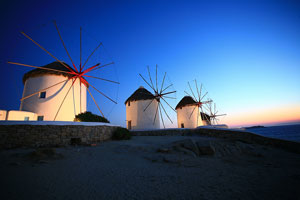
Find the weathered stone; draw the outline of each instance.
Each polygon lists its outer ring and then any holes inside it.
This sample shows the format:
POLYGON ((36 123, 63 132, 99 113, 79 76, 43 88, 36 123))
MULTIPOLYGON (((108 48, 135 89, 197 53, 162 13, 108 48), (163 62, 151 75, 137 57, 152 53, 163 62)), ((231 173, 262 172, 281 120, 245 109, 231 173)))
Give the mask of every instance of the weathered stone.
POLYGON ((175 150, 179 152, 181 152, 185 154, 189 155, 193 157, 196 157, 200 154, 197 154, 194 152, 188 149, 178 146, 174 147, 175 150))
POLYGON ((171 149, 169 148, 161 148, 157 149, 157 152, 164 153, 170 153, 171 151, 171 149))
POLYGON ((210 145, 203 145, 203 142, 197 142, 198 150, 199 148, 199 154, 197 155, 214 155, 215 153, 215 149, 210 145))
POLYGON ((172 146, 175 147, 177 146, 182 147, 189 150, 193 152, 197 155, 199 155, 199 151, 197 147, 197 146, 193 140, 189 139, 187 139, 178 141, 172 143, 172 146))
POLYGON ((168 154, 164 156, 163 159, 164 162, 171 163, 180 164, 186 160, 186 158, 176 155, 168 154))

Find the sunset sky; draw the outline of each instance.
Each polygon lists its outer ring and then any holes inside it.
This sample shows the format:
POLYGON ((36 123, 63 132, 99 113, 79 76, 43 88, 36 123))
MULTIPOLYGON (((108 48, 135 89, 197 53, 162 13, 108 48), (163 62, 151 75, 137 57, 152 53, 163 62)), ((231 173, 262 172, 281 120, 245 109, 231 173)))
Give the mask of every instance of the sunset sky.
MULTIPOLYGON (((300 121, 300 1, 266 1, 262 0, 218 1, 125 1, 82 1, 78 3, 73 1, 11 1, 1 4, 1 35, 0 39, 1 91, 0 109, 9 110, 18 110, 23 87, 22 76, 30 68, 22 68, 6 64, 7 60, 21 61, 27 64, 38 65, 43 65, 55 60, 37 48, 18 32, 26 30, 28 34, 32 34, 45 48, 49 48, 59 59, 69 62, 59 40, 55 42, 51 28, 55 33, 55 27, 50 25, 52 20, 56 20, 64 32, 67 46, 71 47, 79 43, 79 26, 83 27, 85 39, 84 56, 88 55, 87 51, 93 49, 100 41, 104 44, 106 53, 116 64, 107 75, 112 77, 116 77, 121 84, 118 90, 118 103, 111 111, 112 106, 101 105, 106 112, 111 123, 125 126, 126 111, 124 101, 141 85, 149 89, 138 74, 147 74, 147 64, 152 70, 158 63, 160 76, 167 72, 169 82, 174 84, 177 100, 169 103, 174 107, 185 95, 184 90, 187 90, 187 82, 195 80, 203 84, 210 97, 215 102, 220 113, 226 113, 227 117, 222 117, 220 123, 225 123, 233 127, 253 125, 273 125, 300 121)), ((115 89, 111 90, 109 85, 102 86, 102 82, 95 82, 96 86, 113 93, 115 89)), ((89 104, 88 109, 94 113, 100 114, 93 102, 88 100, 89 104)), ((78 62, 78 48, 74 47, 70 52, 78 62)), ((172 118, 176 120, 176 112, 169 112, 172 118)), ((168 126, 173 128, 176 124, 168 126)))

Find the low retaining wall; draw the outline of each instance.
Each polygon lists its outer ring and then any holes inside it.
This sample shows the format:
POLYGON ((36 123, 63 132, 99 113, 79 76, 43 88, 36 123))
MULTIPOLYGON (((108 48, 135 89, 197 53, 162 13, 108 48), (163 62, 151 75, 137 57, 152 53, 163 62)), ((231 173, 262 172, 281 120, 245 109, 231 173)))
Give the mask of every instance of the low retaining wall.
POLYGON ((229 129, 228 130, 224 129, 216 129, 200 128, 195 129, 164 129, 158 130, 136 131, 131 131, 131 134, 135 136, 198 136, 206 136, 234 140, 238 140, 247 143, 252 143, 270 146, 283 149, 300 154, 300 143, 296 142, 266 137, 249 132, 245 131, 241 131, 229 129))
POLYGON ((114 126, 82 126, 78 125, 74 126, 70 125, 0 125, 0 148, 32 147, 59 146, 63 146, 68 145, 72 143, 85 144, 91 144, 100 142, 111 139, 112 135, 114 131, 118 127, 114 126))

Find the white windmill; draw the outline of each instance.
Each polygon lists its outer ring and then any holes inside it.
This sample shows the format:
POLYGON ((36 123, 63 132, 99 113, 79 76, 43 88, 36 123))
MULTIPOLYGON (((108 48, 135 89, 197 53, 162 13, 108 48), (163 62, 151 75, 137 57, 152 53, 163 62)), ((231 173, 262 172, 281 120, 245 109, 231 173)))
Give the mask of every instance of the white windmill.
POLYGON ((127 128, 135 130, 138 129, 160 129, 160 120, 165 129, 165 123, 163 113, 167 116, 171 123, 173 123, 165 108, 163 104, 164 103, 169 107, 176 112, 167 101, 166 99, 173 99, 175 98, 167 95, 173 94, 177 91, 167 91, 174 84, 169 84, 165 86, 166 73, 165 72, 160 87, 158 86, 157 65, 156 66, 155 86, 152 80, 150 71, 149 66, 147 67, 148 71, 149 79, 151 81, 147 81, 141 74, 139 74, 143 80, 153 91, 153 93, 150 92, 142 86, 138 89, 125 101, 126 107, 126 114, 127 128))
POLYGON ((203 111, 203 105, 207 104, 212 102, 212 100, 208 100, 204 101, 205 96, 209 93, 207 91, 203 96, 202 93, 202 83, 199 91, 197 82, 195 79, 195 88, 197 92, 197 96, 195 96, 195 94, 189 82, 188 81, 188 85, 192 95, 190 95, 187 91, 183 91, 189 96, 185 96, 177 105, 176 108, 177 112, 177 116, 178 128, 195 128, 199 126, 208 125, 210 124, 210 116, 203 111))

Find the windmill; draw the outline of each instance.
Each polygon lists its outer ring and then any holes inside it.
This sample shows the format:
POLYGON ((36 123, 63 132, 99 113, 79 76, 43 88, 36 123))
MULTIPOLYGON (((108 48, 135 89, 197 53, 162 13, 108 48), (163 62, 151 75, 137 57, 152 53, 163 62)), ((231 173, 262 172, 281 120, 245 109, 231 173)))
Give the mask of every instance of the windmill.
MULTIPOLYGON (((56 21, 53 21, 54 27, 58 35, 62 45, 72 65, 71 66, 56 57, 53 53, 49 51, 25 32, 21 32, 21 34, 46 53, 53 58, 56 62, 43 66, 38 66, 26 64, 18 62, 8 61, 8 64, 33 68, 36 68, 30 72, 38 74, 55 74, 61 76, 60 81, 54 82, 52 80, 52 84, 48 85, 43 82, 42 87, 35 87, 34 89, 30 89, 31 93, 26 95, 21 98, 21 108, 23 104, 36 104, 33 99, 39 94, 41 99, 41 93, 55 89, 57 94, 61 94, 58 100, 55 96, 48 100, 49 102, 44 101, 40 103, 36 101, 40 110, 42 112, 47 111, 49 115, 48 120, 52 120, 54 121, 62 115, 70 111, 63 108, 66 108, 65 104, 70 104, 70 92, 73 88, 73 93, 74 115, 78 114, 86 110, 86 105, 82 107, 82 103, 86 103, 86 100, 81 98, 86 98, 86 90, 91 97, 98 109, 101 115, 105 117, 100 107, 90 89, 92 89, 112 103, 117 104, 116 100, 110 97, 91 83, 90 79, 98 80, 109 83, 119 85, 118 81, 107 79, 102 77, 94 76, 91 73, 97 70, 110 67, 109 66, 114 64, 114 62, 104 63, 95 63, 90 66, 89 62, 91 58, 100 47, 104 45, 100 42, 91 52, 84 62, 82 59, 82 28, 80 27, 80 54, 79 58, 80 62, 76 65, 67 48, 57 24, 56 21), (50 107, 43 107, 44 104, 51 102, 56 102, 50 107), (78 92, 76 106, 75 103, 75 95, 76 91, 78 92), (30 103, 27 102, 31 99, 30 103), (74 87, 76 90, 74 93, 74 87)), ((39 85, 34 82, 33 86, 39 85)), ((26 83, 23 90, 25 90, 26 83)))
POLYGON ((155 84, 153 83, 149 67, 148 65, 147 68, 149 78, 148 82, 141 74, 139 74, 140 76, 146 84, 150 87, 153 92, 154 98, 147 104, 143 110, 144 113, 155 100, 158 103, 156 107, 155 114, 153 120, 153 125, 155 122, 156 118, 160 116, 164 129, 165 127, 164 119, 162 114, 164 111, 164 113, 172 124, 173 124, 173 122, 167 112, 163 104, 164 103, 175 112, 176 112, 174 108, 168 103, 166 99, 175 99, 177 98, 170 96, 166 96, 176 93, 176 91, 168 91, 173 85, 174 84, 169 84, 165 86, 165 81, 167 73, 165 71, 160 87, 158 85, 158 76, 157 67, 158 67, 156 64, 155 77, 155 84))
POLYGON ((195 94, 189 82, 188 81, 188 86, 192 95, 190 95, 187 91, 183 91, 189 96, 192 97, 194 101, 195 101, 193 110, 192 111, 189 116, 189 118, 190 120, 192 116, 195 111, 197 112, 197 119, 196 123, 198 126, 199 118, 200 116, 200 120, 205 120, 208 125, 210 123, 210 119, 208 115, 203 111, 203 105, 208 104, 212 102, 212 100, 208 100, 204 101, 204 98, 207 96, 208 92, 207 92, 204 94, 202 94, 203 85, 201 83, 200 88, 201 89, 198 89, 198 85, 196 79, 194 81, 197 94, 197 97, 195 94))
POLYGON ((210 113, 209 116, 211 120, 211 124, 214 125, 218 125, 219 118, 218 120, 217 117, 224 116, 227 114, 217 114, 218 112, 216 109, 216 104, 215 102, 213 107, 211 102, 210 104, 209 102, 208 107, 210 113))

